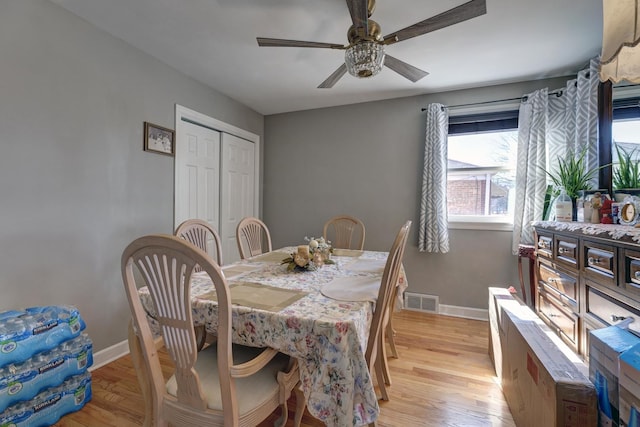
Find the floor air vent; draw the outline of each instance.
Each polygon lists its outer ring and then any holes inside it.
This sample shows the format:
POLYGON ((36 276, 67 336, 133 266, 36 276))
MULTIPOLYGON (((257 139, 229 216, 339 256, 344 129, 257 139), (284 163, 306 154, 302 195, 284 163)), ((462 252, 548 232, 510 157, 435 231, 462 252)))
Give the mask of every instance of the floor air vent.
POLYGON ((423 311, 425 312, 438 313, 439 300, 438 296, 415 293, 404 292, 404 308, 408 310, 423 311))

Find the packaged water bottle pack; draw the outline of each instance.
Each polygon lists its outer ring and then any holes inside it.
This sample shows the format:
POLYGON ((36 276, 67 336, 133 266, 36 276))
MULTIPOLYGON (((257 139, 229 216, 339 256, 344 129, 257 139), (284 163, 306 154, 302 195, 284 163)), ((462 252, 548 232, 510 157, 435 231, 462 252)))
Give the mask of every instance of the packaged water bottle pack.
POLYGON ((86 326, 77 309, 72 306, 46 306, 42 307, 34 307, 19 311, 13 310, 0 313, 0 366, 23 362, 40 352, 51 350, 63 342, 77 337, 86 326))
POLYGON ((89 372, 68 378, 60 386, 49 388, 41 392, 29 401, 21 402, 11 406, 7 410, 0 414, 0 426, 24 427, 45 426, 54 425, 63 415, 80 410, 92 398, 91 387, 91 376, 89 372))
POLYGON ((0 366, 0 414, 10 406, 20 401, 29 400, 46 388, 58 386, 69 377, 83 373, 93 364, 92 343, 88 335, 82 334, 77 337, 64 342, 51 350, 39 353, 24 362, 0 366))

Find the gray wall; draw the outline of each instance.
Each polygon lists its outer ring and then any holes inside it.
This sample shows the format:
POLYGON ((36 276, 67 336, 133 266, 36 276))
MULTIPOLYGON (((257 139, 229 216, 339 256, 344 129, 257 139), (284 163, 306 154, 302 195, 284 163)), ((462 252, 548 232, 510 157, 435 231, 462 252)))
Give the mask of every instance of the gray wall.
POLYGON ((511 231, 450 230, 450 252, 446 254, 419 253, 417 249, 417 233, 424 147, 425 116, 420 109, 433 101, 453 105, 517 97, 546 86, 553 88, 563 87, 567 78, 490 87, 276 115, 265 117, 265 131, 264 220, 270 228, 275 247, 303 241, 304 236, 321 234, 324 222, 333 215, 344 213, 360 217, 365 224, 367 232, 365 247, 372 250, 388 250, 400 226, 409 218, 414 221, 404 260, 410 292, 439 295, 441 304, 477 308, 487 308, 488 296, 487 287, 515 285, 518 289, 517 258, 511 254, 511 231))
POLYGON ((173 158, 142 151, 143 122, 148 121, 174 129, 174 104, 180 104, 262 136, 264 123, 262 115, 183 75, 45 0, 2 0, 0 4, 0 227, 0 310, 51 304, 72 304, 78 307, 88 326, 96 351, 125 339, 129 313, 120 276, 120 257, 123 249, 134 238, 147 233, 171 233, 173 226, 173 158))

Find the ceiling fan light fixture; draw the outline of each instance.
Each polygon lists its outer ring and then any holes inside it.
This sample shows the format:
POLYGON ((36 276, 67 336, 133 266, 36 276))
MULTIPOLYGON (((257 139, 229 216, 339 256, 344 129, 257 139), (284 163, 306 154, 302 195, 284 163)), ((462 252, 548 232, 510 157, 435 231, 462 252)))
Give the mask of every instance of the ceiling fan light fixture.
POLYGON ((353 76, 361 78, 372 77, 380 72, 384 64, 384 45, 373 41, 361 41, 346 49, 345 56, 345 62, 348 72, 353 76))

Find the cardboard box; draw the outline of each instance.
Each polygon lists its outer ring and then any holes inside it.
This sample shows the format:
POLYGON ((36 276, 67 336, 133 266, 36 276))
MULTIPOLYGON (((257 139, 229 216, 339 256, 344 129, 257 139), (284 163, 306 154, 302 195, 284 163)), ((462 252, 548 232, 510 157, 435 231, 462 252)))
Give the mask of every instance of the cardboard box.
POLYGON ((640 415, 638 412, 640 409, 640 343, 621 354, 619 358, 619 407, 620 425, 627 427, 631 426, 636 427, 640 425, 640 415))
MULTIPOLYGON (((491 287, 487 289, 489 290, 489 347, 489 354, 497 376, 500 381, 502 378, 503 353, 502 346, 503 345, 501 336, 505 335, 504 331, 500 332, 503 326, 501 323, 501 316, 502 306, 517 309, 525 304, 522 301, 516 298, 509 292, 507 288, 491 287)), ((535 314, 531 311, 531 319, 535 319, 535 314)))
POLYGON ((618 390, 619 368, 619 357, 621 353, 640 343, 640 339, 632 333, 617 326, 613 326, 596 330, 590 332, 589 367, 589 378, 595 385, 598 396, 599 425, 610 425, 616 427, 620 425, 619 416, 619 394, 618 390))
POLYGON ((500 326, 502 350, 502 388, 517 427, 595 427, 597 423, 597 397, 595 388, 588 378, 588 368, 571 349, 526 306, 501 305, 500 326))

